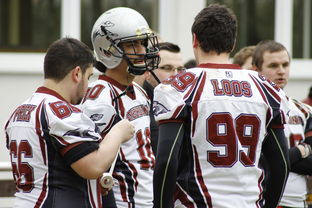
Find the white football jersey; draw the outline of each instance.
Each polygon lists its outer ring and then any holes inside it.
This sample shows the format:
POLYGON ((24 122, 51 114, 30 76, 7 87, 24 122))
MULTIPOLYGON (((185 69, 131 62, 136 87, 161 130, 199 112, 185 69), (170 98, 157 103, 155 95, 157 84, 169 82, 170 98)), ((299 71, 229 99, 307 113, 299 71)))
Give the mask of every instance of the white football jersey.
POLYGON ((17 190, 15 194, 16 198, 14 207, 64 207, 64 203, 68 207, 98 207, 100 192, 95 189, 91 189, 90 181, 79 176, 70 166, 74 162, 98 148, 98 143, 101 138, 100 134, 95 132, 96 126, 89 117, 83 114, 81 110, 65 101, 61 96, 54 91, 44 87, 40 87, 35 93, 21 105, 17 107, 5 126, 5 130, 7 138, 7 146, 10 152, 13 174, 17 190))
MULTIPOLYGON (((311 115, 307 106, 293 99, 289 99, 289 104, 290 108, 289 117, 286 125, 285 126, 285 135, 288 141, 289 148, 296 146, 305 139, 305 134, 312 131, 311 125, 306 122, 310 122, 309 118, 311 115)), ((280 204, 281 206, 294 207, 304 207, 304 202, 306 198, 307 191, 307 187, 306 176, 297 174, 290 171, 289 175, 282 199, 281 198, 280 204)))
POLYGON ((82 105, 82 109, 96 124, 104 135, 111 127, 114 123, 122 118, 128 119, 135 127, 135 136, 121 145, 118 159, 114 169, 113 176, 116 184, 113 188, 114 194, 116 201, 117 207, 134 207, 151 208, 153 205, 153 171, 155 158, 151 148, 150 135, 150 116, 149 118, 150 103, 147 95, 141 87, 135 83, 129 87, 126 93, 119 97, 126 90, 126 86, 124 86, 112 79, 104 75, 100 75, 98 80, 90 84, 85 100, 82 105))
POLYGON ((197 68, 189 69, 157 86, 154 91, 153 110, 157 121, 164 122, 171 120, 182 120, 186 123, 185 138, 189 140, 188 151, 183 152, 185 161, 181 161, 182 167, 177 179, 176 207, 183 207, 252 208, 260 207, 259 204, 262 198, 262 184, 264 173, 258 166, 263 141, 267 133, 267 126, 281 128, 285 122, 285 116, 280 107, 282 104, 287 110, 283 92, 257 73, 249 70, 240 70, 238 65, 226 64, 203 64, 197 68))

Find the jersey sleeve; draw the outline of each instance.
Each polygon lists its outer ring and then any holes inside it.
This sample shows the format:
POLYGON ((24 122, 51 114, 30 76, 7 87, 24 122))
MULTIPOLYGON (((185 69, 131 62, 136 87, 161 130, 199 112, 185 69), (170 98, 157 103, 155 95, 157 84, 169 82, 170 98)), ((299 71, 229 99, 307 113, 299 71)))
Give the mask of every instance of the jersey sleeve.
POLYGON ((276 118, 275 118, 274 122, 278 124, 277 125, 281 124, 282 125, 286 124, 289 118, 290 107, 287 96, 286 95, 285 93, 281 88, 280 91, 276 91, 278 92, 281 99, 279 110, 279 116, 276 118))
POLYGON ((94 122, 103 136, 107 133, 114 123, 115 118, 117 114, 113 104, 113 93, 111 89, 107 84, 108 83, 103 83, 98 81, 90 85, 83 102, 80 107, 85 114, 94 122))
POLYGON ((70 105, 63 101, 58 101, 56 102, 47 102, 43 108, 41 115, 41 124, 43 128, 44 133, 49 133, 44 135, 46 136, 49 135, 49 140, 53 145, 56 150, 61 153, 66 161, 70 164, 78 160, 88 154, 96 150, 99 146, 99 142, 101 138, 100 134, 96 131, 96 127, 93 121, 87 116, 78 108, 70 105))
POLYGON ((101 103, 95 102, 86 101, 81 107, 83 112, 93 121, 101 133, 105 133, 106 132, 110 129, 113 124, 114 119, 116 115, 116 111, 112 106, 102 102, 101 103))
POLYGON ((284 124, 286 124, 288 120, 288 116, 290 109, 289 105, 288 100, 284 91, 275 84, 272 82, 268 80, 263 76, 259 74, 257 76, 253 75, 253 78, 256 78, 258 83, 260 84, 258 88, 262 94, 263 97, 269 108, 267 116, 267 125, 271 127, 272 128, 283 128, 284 124))
POLYGON ((173 87, 169 84, 159 84, 154 90, 153 112, 155 116, 155 120, 159 122, 163 121, 164 120, 174 120, 181 119, 181 112, 185 106, 185 102, 183 99, 183 93, 178 91, 173 87))
POLYGON ((308 105, 298 101, 302 106, 302 108, 306 117, 305 132, 304 131, 305 135, 305 138, 312 137, 312 107, 308 105))

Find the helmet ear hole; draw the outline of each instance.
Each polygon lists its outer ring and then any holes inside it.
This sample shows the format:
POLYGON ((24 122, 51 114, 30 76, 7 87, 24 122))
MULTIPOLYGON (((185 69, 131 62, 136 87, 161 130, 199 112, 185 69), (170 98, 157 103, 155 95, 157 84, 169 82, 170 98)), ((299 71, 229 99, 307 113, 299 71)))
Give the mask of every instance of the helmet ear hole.
POLYGON ((106 55, 104 56, 110 57, 111 55, 109 52, 101 48, 99 49, 106 55))

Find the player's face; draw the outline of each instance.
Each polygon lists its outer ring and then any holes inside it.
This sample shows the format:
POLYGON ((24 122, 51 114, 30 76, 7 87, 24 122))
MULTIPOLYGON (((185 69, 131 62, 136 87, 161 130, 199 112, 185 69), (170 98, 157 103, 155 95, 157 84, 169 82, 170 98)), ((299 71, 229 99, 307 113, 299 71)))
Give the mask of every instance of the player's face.
MULTIPOLYGON (((128 54, 145 54, 146 52, 145 44, 145 40, 135 40, 131 41, 122 43, 122 47, 125 53, 128 54)), ((145 64, 143 59, 138 59, 143 57, 141 56, 143 55, 127 55, 131 62, 135 65, 140 65, 145 64)))
POLYGON ((85 94, 87 91, 88 85, 88 81, 93 74, 93 66, 89 66, 91 67, 88 67, 85 73, 84 73, 80 82, 78 85, 77 94, 77 102, 74 104, 79 104, 83 98, 85 94))
MULTIPOLYGON (((159 53, 160 58, 160 63, 158 68, 154 70, 155 75, 156 75, 161 82, 166 79, 184 70, 182 58, 180 53, 175 53, 165 50, 161 50, 159 53)), ((154 87, 155 87, 159 84, 152 75, 149 75, 147 79, 150 84, 154 87)))
POLYGON ((288 82, 290 66, 290 59, 288 54, 287 51, 283 50, 284 51, 280 51, 271 53, 268 51, 264 52, 263 56, 263 60, 262 69, 260 73, 273 82, 281 88, 284 88, 288 82))

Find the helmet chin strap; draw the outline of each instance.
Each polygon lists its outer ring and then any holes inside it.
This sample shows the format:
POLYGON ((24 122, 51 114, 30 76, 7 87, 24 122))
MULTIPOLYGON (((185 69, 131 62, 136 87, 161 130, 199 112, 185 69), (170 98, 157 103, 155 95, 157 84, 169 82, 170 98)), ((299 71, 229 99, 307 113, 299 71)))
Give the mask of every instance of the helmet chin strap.
POLYGON ((133 87, 132 87, 129 85, 128 85, 125 90, 113 99, 113 102, 120 98, 121 97, 125 95, 127 95, 125 94, 129 91, 131 93, 135 92, 134 91, 133 87))
MULTIPOLYGON (((127 76, 128 83, 129 83, 126 87, 124 91, 123 91, 117 96, 113 99, 113 103, 114 102, 121 97, 127 94, 127 92, 134 93, 134 89, 132 85, 131 87, 131 82, 130 84, 127 76)), ((127 68, 128 73, 132 75, 133 75, 133 74, 129 72, 129 65, 127 68)))
MULTIPOLYGON (((146 72, 141 69, 137 70, 137 67, 131 67, 131 65, 128 65, 128 70, 127 68, 128 73, 129 73, 135 76, 140 75, 142 75, 146 72), (129 70, 130 69, 132 70, 129 70)), ((153 70, 146 70, 149 71, 158 83, 160 84, 161 82, 157 76, 154 72, 153 70)))
POLYGON ((128 68, 128 72, 133 75, 137 76, 138 75, 143 75, 145 71, 138 67, 133 66, 129 65, 128 68))
POLYGON ((131 62, 127 56, 124 56, 124 57, 126 60, 128 64, 128 68, 127 71, 131 74, 135 76, 138 75, 143 75, 146 70, 143 70, 143 67, 137 67, 131 62))
POLYGON ((151 70, 149 71, 158 83, 159 85, 161 82, 154 72, 155 71, 151 70))
POLYGON ((137 67, 131 62, 127 56, 124 56, 124 57, 126 60, 128 64, 128 70, 127 68, 128 73, 129 73, 135 76, 142 75, 146 72, 145 71, 149 71, 158 83, 160 84, 161 82, 154 72, 153 71, 153 70, 147 68, 147 66, 145 66, 145 70, 142 68, 144 67, 137 67))

